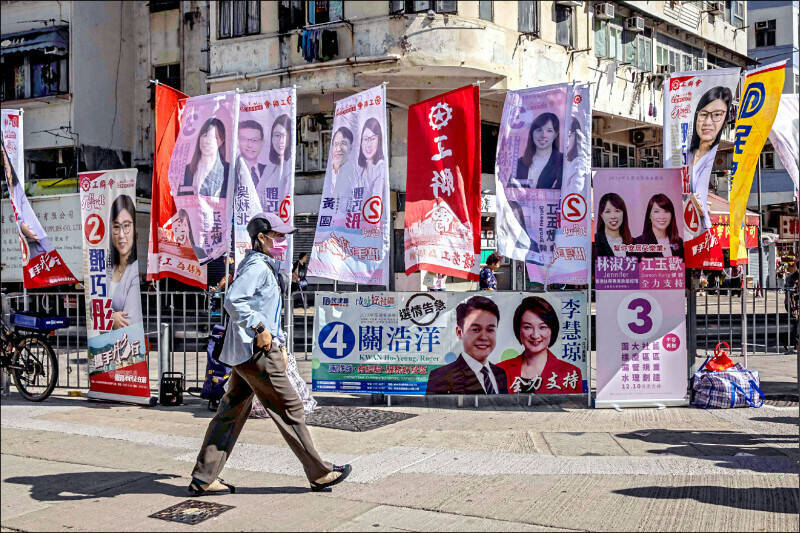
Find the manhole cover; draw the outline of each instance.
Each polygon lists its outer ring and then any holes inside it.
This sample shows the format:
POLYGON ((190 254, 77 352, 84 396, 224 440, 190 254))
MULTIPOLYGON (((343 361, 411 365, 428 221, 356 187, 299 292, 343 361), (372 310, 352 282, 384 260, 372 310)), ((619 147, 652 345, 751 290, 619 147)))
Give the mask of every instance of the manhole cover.
POLYGON ((228 510, 234 508, 234 506, 219 504, 207 501, 195 500, 187 500, 180 503, 153 514, 149 517, 192 525, 197 524, 211 518, 215 517, 228 510))
POLYGON ((357 432, 371 430, 411 418, 418 415, 399 412, 375 409, 336 407, 317 407, 306 419, 306 424, 316 426, 357 432))

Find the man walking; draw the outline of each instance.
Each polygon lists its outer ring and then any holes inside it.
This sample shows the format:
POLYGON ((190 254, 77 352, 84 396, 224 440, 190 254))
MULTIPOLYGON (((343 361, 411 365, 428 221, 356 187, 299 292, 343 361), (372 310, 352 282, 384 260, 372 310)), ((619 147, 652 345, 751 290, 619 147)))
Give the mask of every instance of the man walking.
POLYGON ((286 375, 286 335, 281 329, 282 297, 277 280, 281 258, 287 248, 286 235, 296 230, 273 213, 260 213, 246 225, 252 245, 239 267, 237 276, 231 285, 224 306, 230 316, 219 360, 232 368, 228 392, 222 398, 217 412, 209 425, 193 471, 188 491, 193 497, 209 493, 235 492, 235 487, 217 478, 232 450, 250 411, 254 393, 261 402, 302 465, 313 490, 319 491, 343 481, 351 472, 351 465, 336 466, 322 460, 315 449, 309 432, 304 422, 304 412, 302 404, 286 375))

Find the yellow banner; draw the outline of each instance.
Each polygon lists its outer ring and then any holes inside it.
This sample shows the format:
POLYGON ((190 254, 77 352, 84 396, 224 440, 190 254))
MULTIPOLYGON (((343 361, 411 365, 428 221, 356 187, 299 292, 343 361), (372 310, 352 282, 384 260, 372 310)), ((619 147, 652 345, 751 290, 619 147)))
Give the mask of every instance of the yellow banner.
POLYGON ((746 263, 746 250, 739 244, 743 233, 741 229, 745 218, 745 213, 755 170, 761 151, 767 139, 776 115, 784 83, 786 61, 768 65, 748 73, 745 78, 734 135, 734 146, 731 173, 730 216, 730 237, 731 265, 746 263))

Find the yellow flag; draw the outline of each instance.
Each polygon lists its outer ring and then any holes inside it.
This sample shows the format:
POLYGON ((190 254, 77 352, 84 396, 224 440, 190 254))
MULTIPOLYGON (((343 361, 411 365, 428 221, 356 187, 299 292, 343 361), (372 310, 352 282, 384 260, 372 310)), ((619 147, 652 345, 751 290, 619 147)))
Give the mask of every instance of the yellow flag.
POLYGON ((731 173, 730 216, 730 237, 731 265, 746 263, 746 251, 743 259, 740 244, 747 202, 750 194, 755 169, 762 149, 767 139, 777 112, 784 83, 786 60, 748 72, 745 78, 734 135, 734 146, 731 173))

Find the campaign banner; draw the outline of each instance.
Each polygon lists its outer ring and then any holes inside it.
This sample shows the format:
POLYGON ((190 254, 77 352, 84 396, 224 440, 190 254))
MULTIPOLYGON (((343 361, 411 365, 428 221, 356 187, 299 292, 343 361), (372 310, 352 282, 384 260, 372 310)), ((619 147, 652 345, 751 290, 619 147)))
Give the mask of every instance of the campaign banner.
POLYGON ((712 229, 708 205, 709 182, 722 132, 733 116, 733 100, 740 77, 740 68, 730 68, 674 73, 669 79, 664 98, 664 117, 665 123, 663 134, 664 168, 681 168, 684 193, 683 210, 686 268, 719 270, 724 266, 722 248, 712 229))
POLYGON ((597 216, 595 241, 596 247, 595 271, 597 307, 597 388, 596 407, 666 405, 687 405, 687 356, 685 316, 685 277, 680 212, 681 200, 681 169, 597 169, 594 175, 594 199, 597 216))
MULTIPOLYGON (((572 84, 560 84, 507 92, 501 122, 496 162, 497 225, 497 252, 508 258, 525 261, 531 282, 546 284, 550 266, 553 262, 556 249, 556 233, 559 228, 562 188, 571 189, 564 179, 564 151, 572 126, 586 128, 579 115, 586 114, 580 107, 573 122, 572 84)), ((571 173, 579 170, 585 184, 586 174, 583 147, 572 143, 570 149, 574 156, 570 163, 571 173)), ((585 186, 578 194, 585 200, 585 186)), ((587 106, 589 98, 582 98, 580 103, 587 106)), ((575 198, 575 206, 580 205, 580 199, 575 198)), ((586 205, 582 205, 585 219, 586 205)), ((576 210, 570 206, 570 214, 576 210)))
MULTIPOLYGON (((83 273, 82 269, 83 263, 80 214, 81 210, 79 193, 42 197, 34 197, 29 200, 32 209, 52 244, 56 247, 65 264, 78 281, 82 281, 83 273)), ((0 201, 0 212, 2 216, 0 250, 0 277, 5 282, 23 282, 23 262, 18 229, 14 210, 9 199, 0 201)))
POLYGON ((142 312, 138 263, 136 220, 136 168, 94 172, 79 173, 83 235, 84 284, 86 296, 87 335, 89 348, 89 397, 150 404, 150 391, 142 312))
POLYGON ((479 86, 471 85, 442 94, 410 106, 408 116, 407 186, 405 220, 405 273, 410 274, 420 269, 477 281, 479 277, 480 257, 481 196, 480 191, 480 109, 479 86))
POLYGON ((314 242, 307 274, 345 282, 388 286, 390 272, 389 255, 389 177, 385 87, 380 85, 336 102, 330 149, 314 242))
MULTIPOLYGON (((235 159, 237 152, 237 127, 239 108, 239 94, 234 91, 219 93, 188 98, 179 110, 180 132, 171 155, 168 174, 170 187, 181 228, 200 265, 204 265, 228 252, 231 246, 235 159)), ((195 265, 189 263, 184 270, 191 274, 197 274, 195 265)))
MULTIPOLYGON (((784 84, 786 60, 747 72, 743 85, 741 102, 739 106, 734 135, 734 143, 730 183, 730 213, 731 223, 730 246, 731 250, 740 250, 739 243, 742 237, 746 208, 750 193, 755 170, 762 149, 767 139, 777 113, 784 84)), ((731 256, 731 265, 746 263, 741 256, 735 257, 731 256)))
POLYGON ((445 292, 401 293, 397 292, 317 293, 315 314, 312 371, 312 390, 356 393, 415 394, 580 394, 588 391, 586 374, 587 304, 584 292, 559 292, 535 293, 482 291, 478 292, 445 292))
POLYGON ((21 186, 24 190, 24 147, 23 124, 23 109, 1 109, 2 122, 0 122, 2 135, 2 141, 9 162, 14 169, 21 186))
POLYGON ((800 165, 800 108, 799 95, 795 94, 782 94, 777 114, 768 137, 791 179, 794 185, 795 193, 800 189, 800 179, 798 169, 800 165))
POLYGON ((3 109, 2 121, 3 125, 2 144, 3 170, 18 236, 18 245, 21 255, 22 276, 24 287, 28 289, 49 287, 67 284, 76 284, 78 281, 61 256, 35 214, 25 193, 23 180, 24 172, 23 160, 21 114, 6 113, 3 109))
MULTIPOLYGON (((291 223, 294 216, 294 184, 296 133, 296 96, 294 87, 244 94, 240 94, 237 131, 239 154, 233 211, 234 220, 235 262, 237 266, 252 243, 245 227, 252 217, 260 212, 275 213, 285 222, 291 223)), ((291 272, 293 252, 293 235, 287 236, 289 246, 281 267, 286 273, 291 272)))
POLYGON ((147 263, 147 280, 157 280, 167 277, 173 278, 183 283, 206 289, 206 267, 199 264, 192 245, 193 239, 190 228, 191 224, 188 212, 184 209, 177 211, 169 179, 170 160, 181 130, 180 112, 188 96, 181 92, 160 83, 155 85, 155 148, 152 187, 150 228, 147 263))

